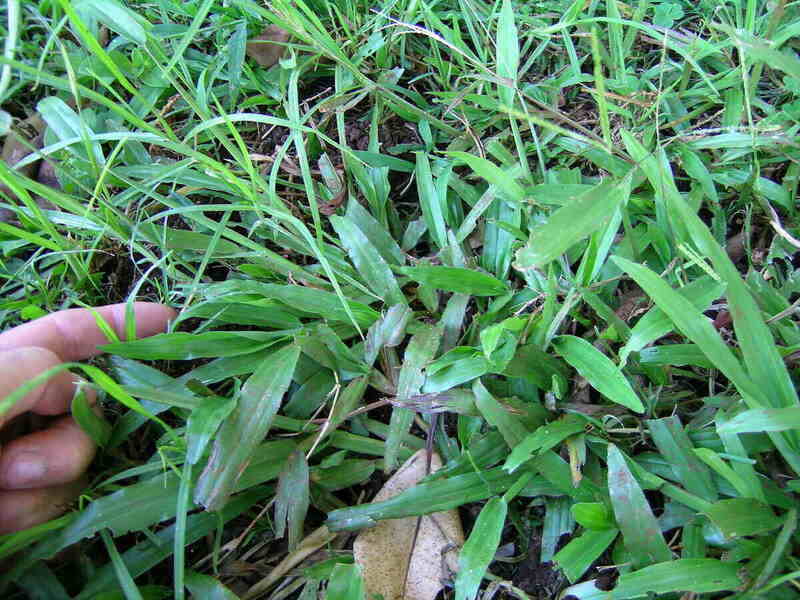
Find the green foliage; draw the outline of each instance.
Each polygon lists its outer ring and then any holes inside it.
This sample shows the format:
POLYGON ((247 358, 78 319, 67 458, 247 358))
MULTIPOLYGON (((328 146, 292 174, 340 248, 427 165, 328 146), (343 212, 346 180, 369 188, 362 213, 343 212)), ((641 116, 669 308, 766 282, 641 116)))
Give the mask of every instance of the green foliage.
POLYGON ((549 597, 636 598, 693 592, 701 597, 792 598, 798 574, 795 494, 800 488, 800 405, 796 391, 800 333, 797 322, 798 152, 800 62, 795 54, 800 8, 789 2, 561 1, 344 2, 340 0, 122 3, 112 0, 10 4, 0 83, 0 133, 28 140, 19 160, 0 160, 0 321, 4 328, 64 307, 139 299, 166 301, 181 312, 169 331, 146 339, 108 335, 109 362, 61 366, 0 401, 2 412, 59 369, 81 371, 101 393, 105 421, 78 394, 71 408, 77 421, 101 447, 83 494, 63 518, 0 539, 0 558, 15 558, 1 582, 33 597, 168 597, 233 598, 233 590, 255 595, 280 584, 279 595, 360 599, 368 592, 338 532, 457 507, 474 516, 453 582, 456 598, 474 598, 489 584, 520 595, 525 568, 554 570, 549 597), (427 443, 443 458, 443 468, 390 500, 369 504, 380 477, 427 443), (266 69, 247 56, 247 43, 270 25, 290 32, 281 60, 266 69), (265 561, 276 573, 246 592, 251 561, 265 561), (594 585, 608 564, 619 574, 612 593, 594 585), (45 125, 37 141, 21 120, 37 112, 45 125), (531 565, 503 558, 508 543, 531 565), (70 564, 63 569, 45 561, 57 554, 70 564))

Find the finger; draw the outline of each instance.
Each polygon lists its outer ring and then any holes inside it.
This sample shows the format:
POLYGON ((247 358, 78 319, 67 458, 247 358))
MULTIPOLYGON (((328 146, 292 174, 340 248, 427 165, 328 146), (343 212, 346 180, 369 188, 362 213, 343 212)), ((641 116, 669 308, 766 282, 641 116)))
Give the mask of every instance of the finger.
MULTIPOLYGON (((99 354, 97 346, 110 342, 97 326, 94 315, 87 309, 70 309, 51 314, 12 329, 0 334, 0 351, 23 346, 36 346, 49 349, 60 357, 62 361, 76 361, 85 359, 99 354)), ((164 305, 142 302, 134 303, 137 337, 145 337, 165 330, 167 322, 176 317, 176 311, 164 305)), ((95 309, 113 328, 123 340, 125 335, 125 303, 99 307, 95 309)))
MULTIPOLYGON (((55 415, 67 412, 74 394, 76 383, 85 381, 68 371, 62 371, 52 376, 45 382, 30 392, 0 417, 0 426, 20 414, 30 410, 42 415, 55 415)), ((25 382, 62 363, 60 357, 48 349, 36 347, 25 347, 0 352, 0 399, 4 398, 25 382)), ((91 403, 94 399, 94 392, 88 387, 84 390, 91 403)))
POLYGON ((0 457, 0 488, 10 490, 54 486, 76 480, 84 473, 95 454, 95 446, 92 440, 79 426, 72 417, 63 417, 44 430, 30 434, 14 440, 3 448, 0 457))
POLYGON ((57 517, 62 514, 68 509, 71 502, 79 495, 86 485, 86 480, 79 480, 64 485, 26 490, 0 491, 0 534, 5 534, 23 530, 57 517))

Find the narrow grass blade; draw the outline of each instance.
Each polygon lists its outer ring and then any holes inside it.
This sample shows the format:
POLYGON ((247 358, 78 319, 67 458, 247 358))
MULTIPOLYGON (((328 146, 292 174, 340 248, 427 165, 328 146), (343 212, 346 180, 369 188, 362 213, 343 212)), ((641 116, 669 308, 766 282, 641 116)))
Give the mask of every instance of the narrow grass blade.
POLYGON ((793 507, 787 514, 782 528, 776 539, 775 544, 761 572, 755 582, 755 589, 761 588, 767 583, 767 579, 773 574, 784 554, 797 527, 797 508, 793 507))
MULTIPOLYGON (((710 257, 717 273, 727 285, 727 294, 734 326, 748 373, 756 387, 760 390, 773 408, 798 406, 798 396, 785 364, 779 353, 770 329, 766 324, 755 301, 735 266, 700 218, 690 209, 679 195, 669 197, 670 206, 676 220, 683 224, 688 235, 702 255, 710 257)), ((790 436, 794 446, 797 450, 797 436, 790 436)))
MULTIPOLYGON (((724 446, 724 450, 728 456, 743 459, 743 460, 731 460, 731 468, 744 483, 748 492, 742 492, 742 496, 755 498, 766 503, 765 493, 762 485, 762 481, 753 465, 749 460, 749 454, 738 434, 724 431, 720 432, 720 428, 731 418, 728 412, 718 411, 716 417, 717 432, 724 446)), ((699 456, 704 462, 709 463, 699 456)))
POLYGON ((121 557, 111 537, 107 531, 103 530, 99 533, 114 566, 120 586, 125 596, 126 600, 144 600, 138 587, 135 583, 121 557))
POLYGON ((619 257, 612 259, 635 280, 638 285, 654 300, 657 305, 673 322, 679 331, 700 347, 713 364, 744 393, 749 393, 758 398, 751 381, 744 373, 741 365, 708 319, 687 299, 676 292, 654 272, 643 266, 619 257))
MULTIPOLYGON (((623 365, 631 352, 637 352, 672 331, 674 326, 670 318, 659 307, 654 307, 640 318, 631 330, 631 335, 629 339, 620 351, 620 361, 623 365)), ((706 310, 713 300, 720 297, 723 293, 725 286, 707 275, 694 280, 676 291, 700 311, 706 310)))

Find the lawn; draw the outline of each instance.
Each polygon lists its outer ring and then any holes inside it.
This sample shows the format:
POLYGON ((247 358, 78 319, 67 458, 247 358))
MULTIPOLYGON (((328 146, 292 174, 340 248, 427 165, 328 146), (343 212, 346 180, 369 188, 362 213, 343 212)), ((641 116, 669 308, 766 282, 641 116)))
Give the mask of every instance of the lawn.
POLYGON ((83 492, 63 517, 0 539, 4 597, 57 599, 369 599, 378 580, 392 581, 413 600, 495 598, 590 600, 800 597, 798 502, 800 484, 800 409, 795 382, 800 361, 800 224, 797 201, 800 170, 800 2, 783 0, 304 0, 38 0, 8 0, 0 13, 4 52, 0 67, 0 327, 4 329, 61 308, 138 300, 162 301, 181 311, 169 332, 145 339, 110 339, 90 378, 100 394, 105 420, 74 403, 81 424, 101 446, 83 492), (417 473, 399 494, 370 501, 411 455, 417 473), (463 534, 444 533, 445 515, 463 534))

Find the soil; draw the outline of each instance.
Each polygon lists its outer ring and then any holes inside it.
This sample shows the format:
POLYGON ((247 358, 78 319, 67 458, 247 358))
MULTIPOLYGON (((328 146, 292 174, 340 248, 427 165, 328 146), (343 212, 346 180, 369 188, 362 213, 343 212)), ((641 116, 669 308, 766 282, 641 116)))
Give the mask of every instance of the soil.
MULTIPOLYGON (((557 566, 553 562, 539 563, 542 541, 540 529, 534 529, 531 535, 527 558, 521 563, 513 580, 514 585, 526 592, 532 598, 543 600, 549 600, 557 597, 560 592, 568 586, 569 582, 557 566)), ((569 540, 569 534, 562 535, 557 546, 557 550, 562 548, 569 540)))

